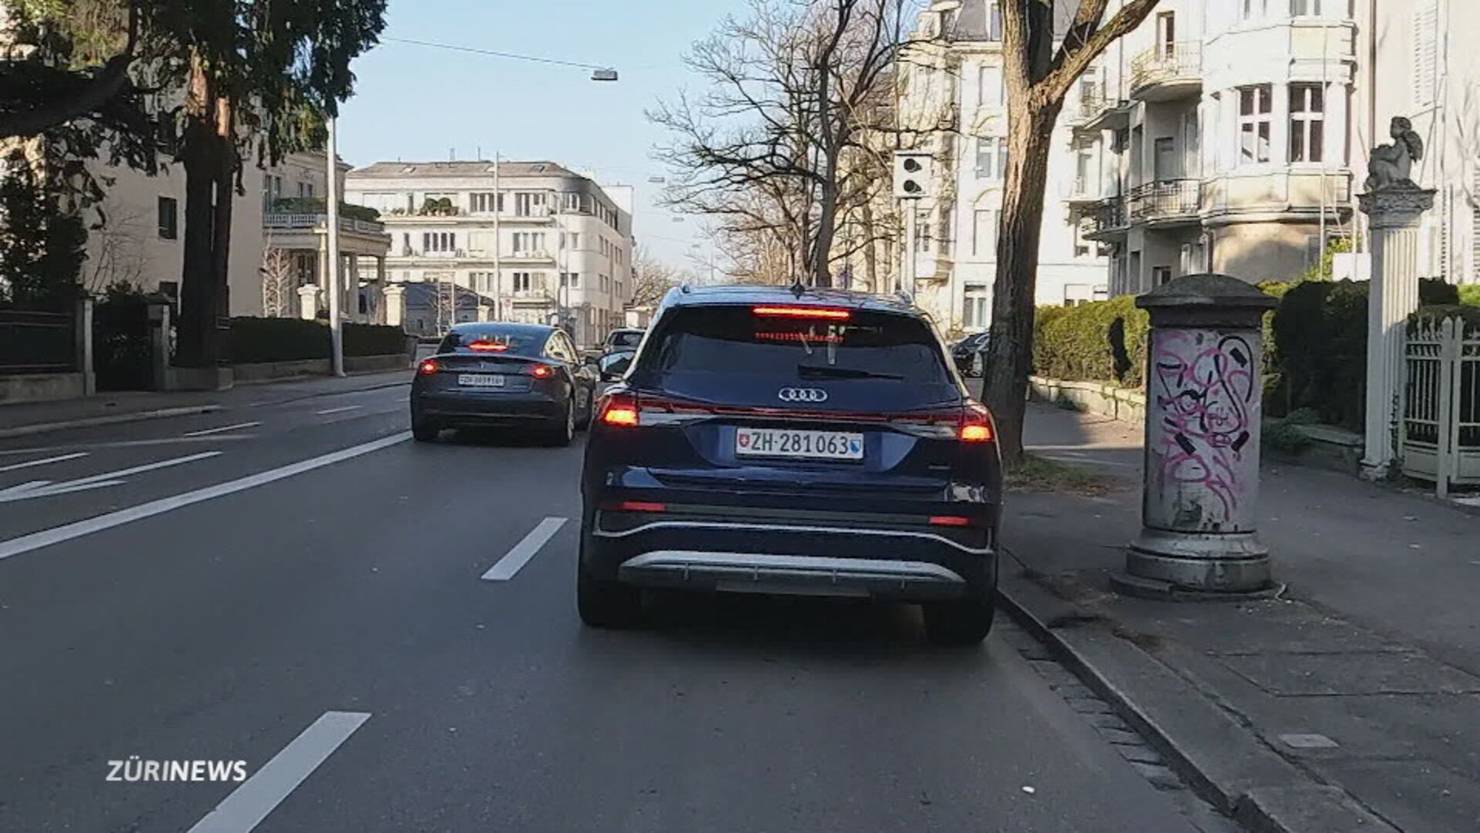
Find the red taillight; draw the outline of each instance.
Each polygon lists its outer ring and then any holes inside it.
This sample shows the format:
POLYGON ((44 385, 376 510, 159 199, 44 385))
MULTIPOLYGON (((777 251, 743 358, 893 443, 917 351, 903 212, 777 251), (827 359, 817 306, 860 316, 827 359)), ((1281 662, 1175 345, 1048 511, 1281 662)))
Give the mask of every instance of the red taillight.
POLYGON ((961 426, 958 438, 963 442, 977 443, 990 442, 993 437, 990 424, 984 423, 968 423, 961 426))
POLYGON ((914 412, 897 416, 892 419, 895 424, 910 427, 912 432, 943 439, 949 437, 964 443, 990 443, 994 438, 991 421, 986 408, 971 400, 965 406, 938 410, 914 412))
POLYGON ((940 516, 930 516, 929 523, 936 526, 965 527, 971 525, 971 520, 964 516, 953 516, 944 515, 940 516))
POLYGON ((438 372, 440 368, 440 364, 437 360, 428 358, 419 363, 418 368, 418 374, 423 376, 432 375, 438 372))
POLYGON ((530 375, 537 379, 543 379, 550 378, 554 373, 553 369, 550 365, 536 364, 531 368, 530 375))
POLYGON ((638 425, 639 419, 638 407, 634 397, 623 395, 614 395, 608 397, 603 405, 598 421, 606 425, 621 427, 630 427, 638 425))
POLYGON ((620 511, 638 512, 659 513, 666 511, 666 505, 662 503, 645 501, 640 501, 624 500, 619 503, 616 508, 620 511))
POLYGON ((752 308, 752 312, 755 316, 776 318, 829 320, 834 321, 845 321, 851 319, 851 311, 845 309, 802 306, 757 306, 752 308))
POLYGON ((472 341, 466 345, 468 349, 477 352, 503 352, 509 350, 509 344, 501 342, 481 341, 472 341))

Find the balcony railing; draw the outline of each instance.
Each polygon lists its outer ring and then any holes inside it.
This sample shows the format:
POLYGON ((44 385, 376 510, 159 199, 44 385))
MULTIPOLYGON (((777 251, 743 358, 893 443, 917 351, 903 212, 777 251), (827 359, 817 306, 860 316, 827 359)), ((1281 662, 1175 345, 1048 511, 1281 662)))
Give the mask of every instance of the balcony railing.
MULTIPOLYGON (((276 229, 319 229, 327 227, 328 219, 326 214, 271 212, 264 214, 263 226, 267 228, 276 229)), ((384 225, 379 222, 356 219, 340 216, 339 221, 340 230, 370 234, 384 234, 384 225)))
POLYGON ((1196 219, 1199 210, 1200 194, 1200 184, 1198 179, 1171 179, 1146 183, 1131 190, 1128 201, 1128 215, 1131 222, 1150 222, 1177 219, 1196 219))
POLYGON ((1196 83, 1200 88, 1201 66, 1201 41, 1179 41, 1171 44, 1161 43, 1137 55, 1131 62, 1131 89, 1133 94, 1140 93, 1158 85, 1181 83, 1196 83))
POLYGON ((1126 227, 1125 201, 1122 197, 1116 196, 1100 200, 1088 214, 1089 226, 1084 235, 1093 239, 1099 239, 1116 232, 1123 232, 1126 227))

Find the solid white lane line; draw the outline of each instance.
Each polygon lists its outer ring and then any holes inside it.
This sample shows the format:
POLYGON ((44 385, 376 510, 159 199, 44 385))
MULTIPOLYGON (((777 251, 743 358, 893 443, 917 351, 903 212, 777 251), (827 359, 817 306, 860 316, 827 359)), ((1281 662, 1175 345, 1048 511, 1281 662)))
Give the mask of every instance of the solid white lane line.
POLYGON ((372 715, 368 713, 330 711, 322 715, 190 829, 189 833, 248 833, 260 823, 298 786, 306 779, 372 715))
POLYGON ((349 406, 344 406, 316 411, 316 415, 325 415, 339 413, 359 409, 363 407, 363 405, 347 405, 349 406))
POLYGON ((197 437, 254 427, 261 425, 260 421, 251 421, 238 424, 184 433, 182 437, 197 437))
POLYGON ((403 432, 379 439, 249 476, 153 501, 136 506, 0 542, 0 560, 160 514, 269 483, 376 451, 409 440, 411 432, 403 432))
POLYGON ((88 452, 80 452, 76 453, 68 454, 0 467, 0 472, 5 472, 38 466, 45 465, 51 463, 64 461, 78 458, 88 456, 88 452))
POLYGON ((482 575, 482 579, 488 581, 506 581, 513 578, 522 567, 545 545, 568 520, 564 517, 546 517, 505 555, 482 575))

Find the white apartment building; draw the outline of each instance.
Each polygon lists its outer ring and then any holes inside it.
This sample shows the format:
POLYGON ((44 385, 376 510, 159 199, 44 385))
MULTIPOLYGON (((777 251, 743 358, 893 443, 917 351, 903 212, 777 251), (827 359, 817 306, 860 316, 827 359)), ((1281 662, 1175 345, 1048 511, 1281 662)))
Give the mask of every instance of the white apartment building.
POLYGON ((1086 236, 1109 245, 1111 294, 1144 292, 1179 275, 1210 270, 1252 281, 1293 279, 1318 258, 1329 240, 1353 235, 1353 148, 1349 130, 1356 71, 1356 31, 1348 0, 1163 0, 1141 27, 1115 44, 1083 79, 1065 109, 1086 162, 1100 188, 1076 195, 1089 220, 1086 236))
POLYGON ((1424 157, 1413 166, 1412 177, 1419 185, 1438 190, 1433 209, 1422 218, 1419 258, 1420 275, 1442 277, 1452 283, 1480 283, 1480 145, 1480 45, 1469 40, 1480 35, 1480 3, 1473 0, 1352 0, 1357 35, 1356 48, 1358 68, 1351 129, 1352 165, 1357 189, 1365 178, 1367 153, 1373 145, 1388 142, 1389 121, 1394 115, 1408 118, 1424 142, 1424 157))
POLYGON ((561 313, 579 343, 594 344, 623 322, 623 309, 633 290, 631 189, 608 189, 553 162, 452 161, 448 162, 380 162, 348 172, 345 185, 346 201, 378 209, 392 242, 386 268, 389 282, 448 282, 473 290, 485 299, 477 314, 499 320, 546 323, 560 320, 561 313))
MULTIPOLYGON (((916 38, 923 42, 902 67, 901 123, 931 131, 922 135, 916 147, 932 151, 936 163, 932 197, 917 203, 916 302, 931 312, 944 330, 974 332, 989 327, 996 265, 996 246, 1006 162, 1007 109, 1003 83, 1002 18, 997 0, 965 0, 956 9, 949 3, 922 14, 916 38)), ((1104 298, 1108 292, 1106 247, 1082 237, 1076 203, 1070 199, 1087 189, 1087 170, 1071 149, 1075 134, 1063 119, 1052 137, 1056 151, 1049 164, 1046 204, 1042 221, 1036 299, 1038 305, 1063 305, 1104 298)), ((1058 8, 1061 18, 1072 13, 1072 9, 1058 8)))

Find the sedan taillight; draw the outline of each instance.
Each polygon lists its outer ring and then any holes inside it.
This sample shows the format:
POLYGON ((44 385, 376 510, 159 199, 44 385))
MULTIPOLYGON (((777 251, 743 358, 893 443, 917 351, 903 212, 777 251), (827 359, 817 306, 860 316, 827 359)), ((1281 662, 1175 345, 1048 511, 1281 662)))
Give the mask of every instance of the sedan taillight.
POLYGON ((535 364, 530 371, 530 375, 537 379, 546 379, 552 377, 554 373, 554 369, 550 365, 540 364, 535 364))
POLYGON ((428 358, 419 363, 417 371, 418 375, 427 376, 437 373, 440 369, 440 364, 436 359, 428 358))

